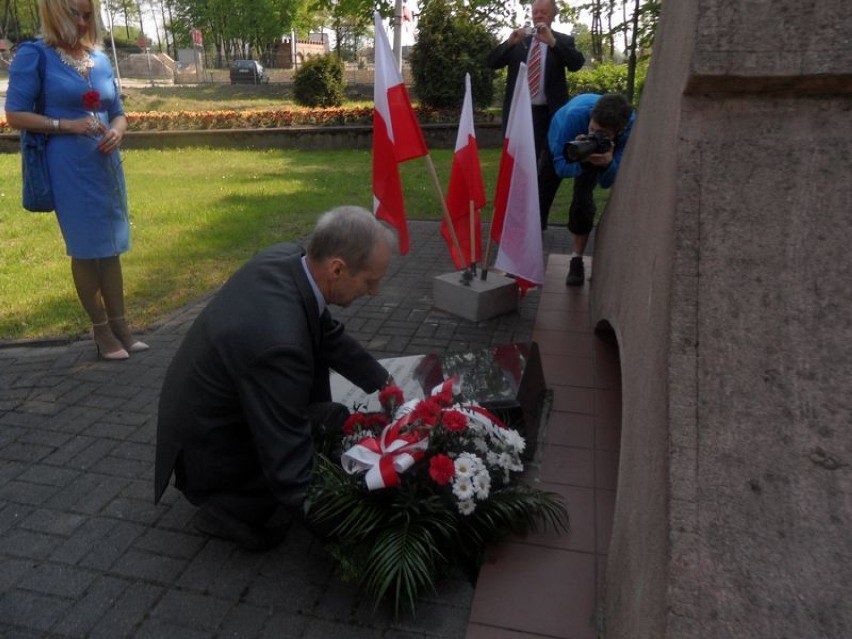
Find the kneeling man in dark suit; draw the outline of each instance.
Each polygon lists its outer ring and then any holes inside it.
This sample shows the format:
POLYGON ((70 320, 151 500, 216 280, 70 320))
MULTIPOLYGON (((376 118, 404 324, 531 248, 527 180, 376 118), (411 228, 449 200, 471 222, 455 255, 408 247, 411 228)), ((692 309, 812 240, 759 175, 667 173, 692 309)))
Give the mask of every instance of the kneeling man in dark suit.
POLYGON ((155 502, 159 501, 174 472, 176 486, 199 510, 195 517, 196 528, 210 535, 230 539, 250 550, 267 550, 282 541, 284 528, 267 525, 279 508, 300 514, 311 479, 315 434, 340 428, 349 410, 331 401, 329 369, 333 369, 369 394, 389 383, 389 373, 329 314, 328 304, 345 307, 364 294, 375 295, 391 258, 394 235, 367 210, 352 206, 333 209, 320 218, 309 240, 306 255, 297 244, 277 244, 258 254, 232 276, 195 320, 167 371, 159 403, 155 479, 155 502))

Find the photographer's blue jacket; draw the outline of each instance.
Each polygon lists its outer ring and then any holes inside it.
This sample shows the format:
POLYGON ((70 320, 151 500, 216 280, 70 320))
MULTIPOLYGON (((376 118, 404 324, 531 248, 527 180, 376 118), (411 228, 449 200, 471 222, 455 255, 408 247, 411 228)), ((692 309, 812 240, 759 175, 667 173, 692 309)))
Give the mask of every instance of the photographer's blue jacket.
MULTIPOLYGON (((601 95, 597 94, 582 94, 573 98, 555 113, 551 122, 548 135, 548 142, 554 161, 554 169, 561 178, 577 177, 583 170, 582 162, 569 162, 564 158, 563 149, 566 143, 573 140, 579 135, 588 133, 592 110, 601 95)), ((609 167, 598 174, 597 181, 602 188, 610 188, 614 182, 625 146, 629 138, 636 115, 634 110, 625 129, 616 139, 612 162, 609 167)))

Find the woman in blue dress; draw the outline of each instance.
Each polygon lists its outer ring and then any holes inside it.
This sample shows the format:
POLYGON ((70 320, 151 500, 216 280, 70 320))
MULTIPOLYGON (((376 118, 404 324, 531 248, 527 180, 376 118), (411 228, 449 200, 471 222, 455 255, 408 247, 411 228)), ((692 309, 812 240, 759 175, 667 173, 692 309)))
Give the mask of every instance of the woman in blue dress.
POLYGON ((109 59, 98 49, 102 34, 96 9, 90 0, 38 0, 43 39, 20 45, 10 68, 6 105, 7 122, 12 128, 48 134, 47 158, 57 217, 71 263, 72 276, 80 302, 91 320, 93 337, 100 357, 110 360, 127 359, 131 353, 145 350, 149 347, 133 337, 125 320, 124 295, 120 255, 129 249, 129 225, 124 178, 119 151, 127 125, 109 59), (40 91, 43 95, 44 113, 34 112, 40 91))

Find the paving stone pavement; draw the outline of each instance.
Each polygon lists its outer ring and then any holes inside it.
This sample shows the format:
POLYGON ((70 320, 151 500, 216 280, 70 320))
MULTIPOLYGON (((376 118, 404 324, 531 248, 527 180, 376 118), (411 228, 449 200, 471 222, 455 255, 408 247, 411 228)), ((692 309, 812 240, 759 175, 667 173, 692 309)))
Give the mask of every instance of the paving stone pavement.
MULTIPOLYGON (((360 598, 354 587, 336 578, 320 543, 299 525, 293 524, 280 548, 264 554, 249 554, 230 543, 201 536, 189 523, 195 509, 170 487, 159 506, 153 504, 153 475, 157 401, 165 371, 186 330, 206 301, 205 297, 139 333, 152 348, 124 362, 99 362, 90 339, 50 344, 5 344, 0 350, 0 637, 187 638, 196 637, 398 639, 464 637, 474 586, 461 578, 447 577, 420 602, 416 616, 393 614, 360 598)), ((517 312, 476 324, 431 307, 432 277, 453 270, 436 222, 410 222, 412 248, 408 255, 394 257, 378 296, 357 301, 349 309, 333 309, 335 316, 379 358, 442 351, 461 351, 530 339, 539 295, 534 291, 521 301, 517 312)), ((570 236, 563 227, 545 232, 545 251, 565 252, 570 236)))

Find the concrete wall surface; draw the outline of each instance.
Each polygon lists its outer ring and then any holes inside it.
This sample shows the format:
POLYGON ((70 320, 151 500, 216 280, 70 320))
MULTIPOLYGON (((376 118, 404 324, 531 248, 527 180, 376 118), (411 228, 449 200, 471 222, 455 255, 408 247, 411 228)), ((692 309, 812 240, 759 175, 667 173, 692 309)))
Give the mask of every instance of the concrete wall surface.
POLYGON ((591 301, 593 318, 616 331, 622 366, 622 439, 616 510, 608 563, 604 637, 616 639, 753 638, 852 638, 852 306, 852 15, 845 1, 681 0, 665 3, 638 119, 596 239, 591 301))

